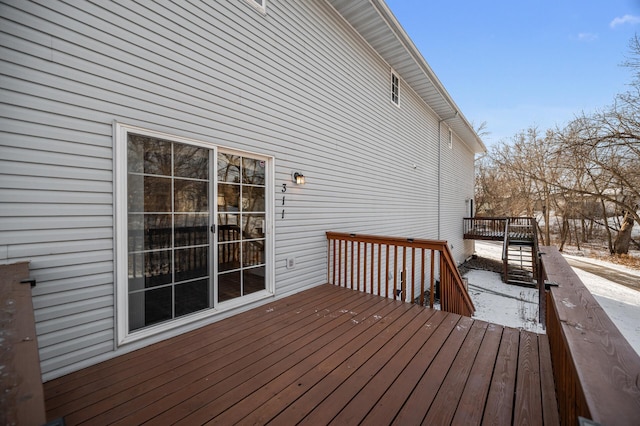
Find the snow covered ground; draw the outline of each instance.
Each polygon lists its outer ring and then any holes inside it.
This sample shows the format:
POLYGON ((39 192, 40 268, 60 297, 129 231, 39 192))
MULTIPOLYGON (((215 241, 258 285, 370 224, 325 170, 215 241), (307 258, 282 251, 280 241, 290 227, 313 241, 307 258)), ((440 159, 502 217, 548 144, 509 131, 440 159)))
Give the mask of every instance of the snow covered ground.
MULTIPOLYGON (((543 333, 544 331, 538 320, 538 290, 504 284, 501 279, 500 274, 488 271, 472 270, 465 275, 469 282, 469 292, 476 308, 475 318, 517 328, 543 333)), ((584 271, 574 268, 574 270, 634 349, 640 354, 640 292, 584 271)), ((481 257, 500 260, 502 255, 502 245, 476 240, 476 253, 481 257)), ((580 256, 580 261, 587 261, 635 275, 640 279, 640 271, 635 270, 600 260, 590 260, 580 256)))

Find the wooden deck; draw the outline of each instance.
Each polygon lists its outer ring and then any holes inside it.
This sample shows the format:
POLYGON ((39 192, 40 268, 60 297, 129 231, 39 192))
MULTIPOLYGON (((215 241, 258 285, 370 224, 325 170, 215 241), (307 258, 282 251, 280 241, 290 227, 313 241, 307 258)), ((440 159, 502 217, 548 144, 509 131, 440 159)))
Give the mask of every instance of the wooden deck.
POLYGON ((67 424, 186 424, 329 424, 450 424, 559 424, 547 337, 492 324, 330 285, 323 285, 157 344, 45 383, 45 395, 48 421, 62 416, 67 424))

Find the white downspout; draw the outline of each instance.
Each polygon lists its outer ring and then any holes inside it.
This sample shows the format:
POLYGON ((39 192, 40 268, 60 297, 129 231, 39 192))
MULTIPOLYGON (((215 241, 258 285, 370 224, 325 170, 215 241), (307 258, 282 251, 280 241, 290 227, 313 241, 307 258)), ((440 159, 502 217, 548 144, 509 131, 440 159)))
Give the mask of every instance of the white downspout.
POLYGON ((457 110, 456 110, 453 116, 439 120, 438 125, 438 162, 437 191, 437 239, 440 240, 441 238, 441 144, 441 122, 449 120, 456 118, 459 114, 457 110))

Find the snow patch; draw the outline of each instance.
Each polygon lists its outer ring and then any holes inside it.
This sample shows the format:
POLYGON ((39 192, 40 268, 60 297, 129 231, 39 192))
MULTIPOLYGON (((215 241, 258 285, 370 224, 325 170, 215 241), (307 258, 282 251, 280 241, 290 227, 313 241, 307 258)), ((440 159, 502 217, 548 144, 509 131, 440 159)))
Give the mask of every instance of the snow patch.
MULTIPOLYGON (((538 322, 537 290, 518 287, 503 283, 499 274, 487 271, 471 270, 465 276, 469 281, 469 291, 476 309, 474 318, 511 327, 544 333, 544 329, 538 322)), ((635 351, 640 355, 640 292, 577 268, 572 268, 635 351)), ((502 245, 481 241, 475 241, 476 252, 479 256, 490 259, 501 260, 502 252, 502 245)), ((577 257, 582 261, 609 268, 637 276, 640 281, 640 271, 597 259, 577 257)), ((573 308, 570 303, 564 305, 573 308)))

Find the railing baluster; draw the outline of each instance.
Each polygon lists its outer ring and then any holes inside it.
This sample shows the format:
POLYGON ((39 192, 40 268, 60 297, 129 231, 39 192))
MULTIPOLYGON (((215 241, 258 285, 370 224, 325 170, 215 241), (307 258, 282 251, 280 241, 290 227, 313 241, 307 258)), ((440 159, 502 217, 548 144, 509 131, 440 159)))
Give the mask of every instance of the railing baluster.
POLYGON ((354 242, 355 241, 351 240, 350 249, 350 279, 349 288, 353 290, 354 274, 354 242))
POLYGON ((372 243, 370 244, 371 248, 371 254, 370 275, 370 284, 371 292, 373 295, 374 291, 374 263, 375 265, 374 259, 375 245, 376 244, 372 243))
POLYGON ((342 286, 342 240, 338 240, 338 280, 337 284, 338 286, 342 286))
MULTIPOLYGON (((337 269, 336 260, 337 259, 336 252, 336 241, 338 241, 334 239, 332 243, 333 243, 333 264, 332 279, 332 283, 336 284, 336 267, 337 269)), ((331 250, 331 246, 330 249, 328 250, 331 250)))
POLYGON ((398 294, 397 290, 398 274, 398 255, 397 257, 398 251, 398 246, 394 244, 394 261, 393 288, 394 300, 397 299, 398 294))
POLYGON ((434 275, 435 267, 435 250, 431 249, 430 254, 430 265, 431 269, 430 280, 430 308, 434 308, 435 298, 435 273, 434 275))
POLYGON ((357 253, 356 260, 357 258, 356 273, 356 284, 355 289, 359 291, 360 291, 360 287, 361 273, 360 275, 361 267, 361 254, 360 241, 356 242, 357 253))
POLYGON ((410 300, 415 300, 415 249, 411 248, 412 263, 411 270, 411 295, 410 300))
POLYGON ((368 261, 367 263, 368 258, 367 253, 367 249, 368 243, 365 242, 363 248, 364 255, 363 268, 363 291, 367 292, 367 280, 366 282, 367 276, 367 271, 368 261))
POLYGON ((390 252, 390 248, 388 244, 385 244, 386 250, 386 267, 384 279, 385 283, 385 297, 389 297, 389 272, 390 252))
POLYGON ((423 306, 425 305, 424 297, 425 287, 425 254, 426 250, 425 249, 421 249, 421 276, 420 297, 420 305, 423 306))
POLYGON ((382 248, 380 244, 377 244, 378 248, 378 290, 377 294, 381 296, 381 266, 382 260, 381 258, 382 248))

